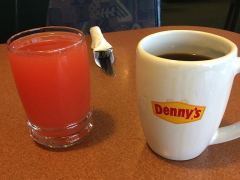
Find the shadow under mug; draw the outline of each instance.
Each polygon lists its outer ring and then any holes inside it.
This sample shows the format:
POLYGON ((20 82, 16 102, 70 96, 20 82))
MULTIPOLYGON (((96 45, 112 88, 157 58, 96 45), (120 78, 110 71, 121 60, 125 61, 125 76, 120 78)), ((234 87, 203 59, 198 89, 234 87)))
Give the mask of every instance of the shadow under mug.
POLYGON ((229 40, 214 34, 204 32, 188 30, 170 30, 149 35, 142 39, 137 46, 136 73, 136 80, 139 111, 144 133, 148 143, 154 152, 168 159, 177 160, 186 160, 194 158, 201 154, 209 145, 229 141, 240 137, 240 122, 224 127, 219 128, 220 123, 224 114, 231 90, 232 85, 235 75, 240 72, 240 60, 237 56, 237 48, 235 44, 229 40), (178 53, 196 54, 211 57, 210 60, 187 61, 162 58, 161 54, 178 53))

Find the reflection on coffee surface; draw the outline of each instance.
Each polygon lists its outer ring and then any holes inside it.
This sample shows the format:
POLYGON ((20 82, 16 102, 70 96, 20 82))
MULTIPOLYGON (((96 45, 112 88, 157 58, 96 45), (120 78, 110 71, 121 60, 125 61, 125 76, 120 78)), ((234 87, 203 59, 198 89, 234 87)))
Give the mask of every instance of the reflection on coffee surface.
POLYGON ((213 58, 206 56, 197 54, 183 53, 165 53, 167 54, 158 55, 158 57, 160 57, 173 60, 188 61, 201 61, 213 59, 213 58))

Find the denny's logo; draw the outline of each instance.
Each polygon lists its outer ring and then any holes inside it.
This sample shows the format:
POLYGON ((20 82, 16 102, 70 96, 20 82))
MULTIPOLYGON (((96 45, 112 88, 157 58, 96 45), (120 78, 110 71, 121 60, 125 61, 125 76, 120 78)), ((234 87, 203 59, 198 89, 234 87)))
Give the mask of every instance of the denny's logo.
POLYGON ((205 106, 201 106, 191 105, 186 103, 178 102, 160 102, 152 101, 152 105, 153 113, 160 118, 173 123, 180 124, 192 122, 197 121, 201 119, 203 115, 205 110, 205 106))

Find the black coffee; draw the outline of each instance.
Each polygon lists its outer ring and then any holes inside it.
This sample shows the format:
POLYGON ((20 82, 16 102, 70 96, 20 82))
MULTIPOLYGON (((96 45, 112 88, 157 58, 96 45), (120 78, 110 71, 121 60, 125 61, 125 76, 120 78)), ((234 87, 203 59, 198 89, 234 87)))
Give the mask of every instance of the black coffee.
POLYGON ((158 57, 160 57, 173 60, 188 61, 200 61, 209 60, 213 58, 207 56, 195 54, 181 53, 168 53, 166 54, 158 55, 158 57))

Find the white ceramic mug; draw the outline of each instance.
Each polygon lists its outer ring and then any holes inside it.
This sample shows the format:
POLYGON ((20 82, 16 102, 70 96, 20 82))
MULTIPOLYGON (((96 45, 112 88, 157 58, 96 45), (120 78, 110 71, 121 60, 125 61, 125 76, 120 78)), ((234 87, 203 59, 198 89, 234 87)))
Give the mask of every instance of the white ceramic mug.
POLYGON ((140 116, 145 136, 149 145, 154 152, 166 158, 174 160, 187 160, 198 156, 206 149, 208 145, 220 143, 232 140, 240 137, 240 122, 224 127, 219 128, 222 118, 224 114, 231 90, 232 85, 235 75, 240 72, 240 60, 237 56, 237 48, 235 44, 229 40, 220 36, 204 32, 188 30, 171 30, 152 34, 142 39, 137 46, 136 77, 138 101, 140 116), (211 60, 197 61, 185 61, 165 59, 157 56, 165 53, 186 53, 204 55, 212 58, 211 60))

